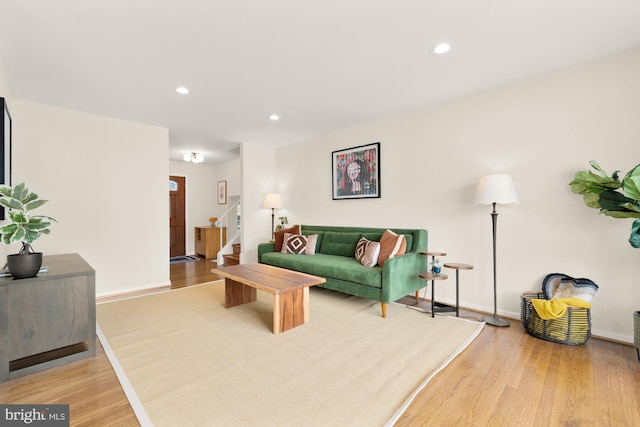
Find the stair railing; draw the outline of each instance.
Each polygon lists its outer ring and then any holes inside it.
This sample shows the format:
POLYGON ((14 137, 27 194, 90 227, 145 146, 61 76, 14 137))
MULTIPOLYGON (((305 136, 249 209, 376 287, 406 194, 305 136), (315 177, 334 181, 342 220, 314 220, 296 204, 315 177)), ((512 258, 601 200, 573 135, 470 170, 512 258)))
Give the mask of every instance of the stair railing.
POLYGON ((237 208, 240 206, 240 196, 229 196, 229 201, 236 197, 238 197, 223 214, 215 222, 215 226, 220 227, 226 227, 226 232, 227 236, 226 243, 222 242, 223 237, 223 233, 220 233, 220 249, 216 257, 218 266, 222 266, 224 262, 224 255, 233 253, 233 244, 241 241, 241 218, 237 208))

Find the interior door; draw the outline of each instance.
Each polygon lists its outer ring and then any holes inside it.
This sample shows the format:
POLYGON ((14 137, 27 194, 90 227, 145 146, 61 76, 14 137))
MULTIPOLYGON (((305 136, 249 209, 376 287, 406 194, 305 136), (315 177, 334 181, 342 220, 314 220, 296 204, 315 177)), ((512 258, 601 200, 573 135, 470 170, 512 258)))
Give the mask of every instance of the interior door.
POLYGON ((185 226, 186 222, 185 217, 185 177, 169 176, 169 193, 170 215, 169 225, 170 229, 170 257, 186 255, 185 232, 185 226))

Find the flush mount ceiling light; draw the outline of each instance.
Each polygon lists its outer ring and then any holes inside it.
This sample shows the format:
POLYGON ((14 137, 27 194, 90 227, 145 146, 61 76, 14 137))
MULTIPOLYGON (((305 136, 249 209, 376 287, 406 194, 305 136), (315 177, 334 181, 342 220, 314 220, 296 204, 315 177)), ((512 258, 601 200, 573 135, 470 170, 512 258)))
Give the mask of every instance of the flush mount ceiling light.
POLYGON ((279 116, 275 114, 272 114, 269 118, 270 120, 275 121, 279 120, 279 116))
POLYGON ((187 153, 183 156, 184 162, 200 163, 204 161, 204 158, 202 154, 194 152, 190 152, 192 153, 187 153))
POLYGON ((184 95, 189 94, 189 89, 183 86, 180 86, 176 88, 176 92, 184 95))
POLYGON ((451 43, 445 42, 441 42, 432 46, 430 50, 431 53, 437 55, 441 55, 446 53, 450 51, 453 47, 451 43))

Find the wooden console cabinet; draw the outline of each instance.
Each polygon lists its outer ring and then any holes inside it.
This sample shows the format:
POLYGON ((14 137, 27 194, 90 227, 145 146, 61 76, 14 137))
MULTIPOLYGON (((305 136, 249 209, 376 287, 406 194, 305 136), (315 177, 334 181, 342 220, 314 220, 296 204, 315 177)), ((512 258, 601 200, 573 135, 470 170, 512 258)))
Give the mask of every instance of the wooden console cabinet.
POLYGON ((222 233, 222 245, 226 244, 226 227, 195 227, 195 254, 203 256, 207 259, 215 259, 221 248, 220 241, 220 236, 222 233))
POLYGON ((16 280, 11 277, 0 278, 0 382, 36 371, 84 357, 95 355, 96 333, 95 270, 77 254, 43 256, 43 266, 48 266, 48 272, 39 274, 34 278, 16 280))

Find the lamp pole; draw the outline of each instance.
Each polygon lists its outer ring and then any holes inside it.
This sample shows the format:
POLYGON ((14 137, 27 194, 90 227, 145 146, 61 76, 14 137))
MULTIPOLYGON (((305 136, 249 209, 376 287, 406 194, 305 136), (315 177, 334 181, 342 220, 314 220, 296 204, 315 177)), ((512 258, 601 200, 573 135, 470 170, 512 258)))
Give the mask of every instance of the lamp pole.
POLYGON ((271 208, 272 212, 272 239, 276 238, 275 237, 274 223, 275 213, 275 208, 273 207, 271 208))
POLYGON ((491 213, 492 221, 493 243, 493 274, 494 296, 494 312, 493 316, 486 316, 481 319, 490 325, 503 327, 510 326, 510 322, 504 319, 499 318, 497 314, 497 268, 496 245, 497 223, 498 212, 496 210, 496 202, 492 202, 493 208, 491 213))
POLYGON ((272 213, 272 228, 271 226, 272 234, 272 239, 276 238, 275 237, 275 232, 274 228, 275 222, 275 209, 282 209, 282 199, 280 193, 267 193, 265 196, 262 207, 271 209, 272 213))
POLYGON ((506 174, 494 174, 480 177, 475 191, 474 200, 474 204, 492 205, 492 210, 491 214, 492 220, 493 244, 493 270, 494 312, 493 316, 486 316, 481 319, 490 325, 503 327, 510 325, 509 321, 499 318, 497 314, 497 256, 496 251, 497 229, 497 217, 496 204, 500 204, 519 203, 519 199, 511 176, 506 174))

